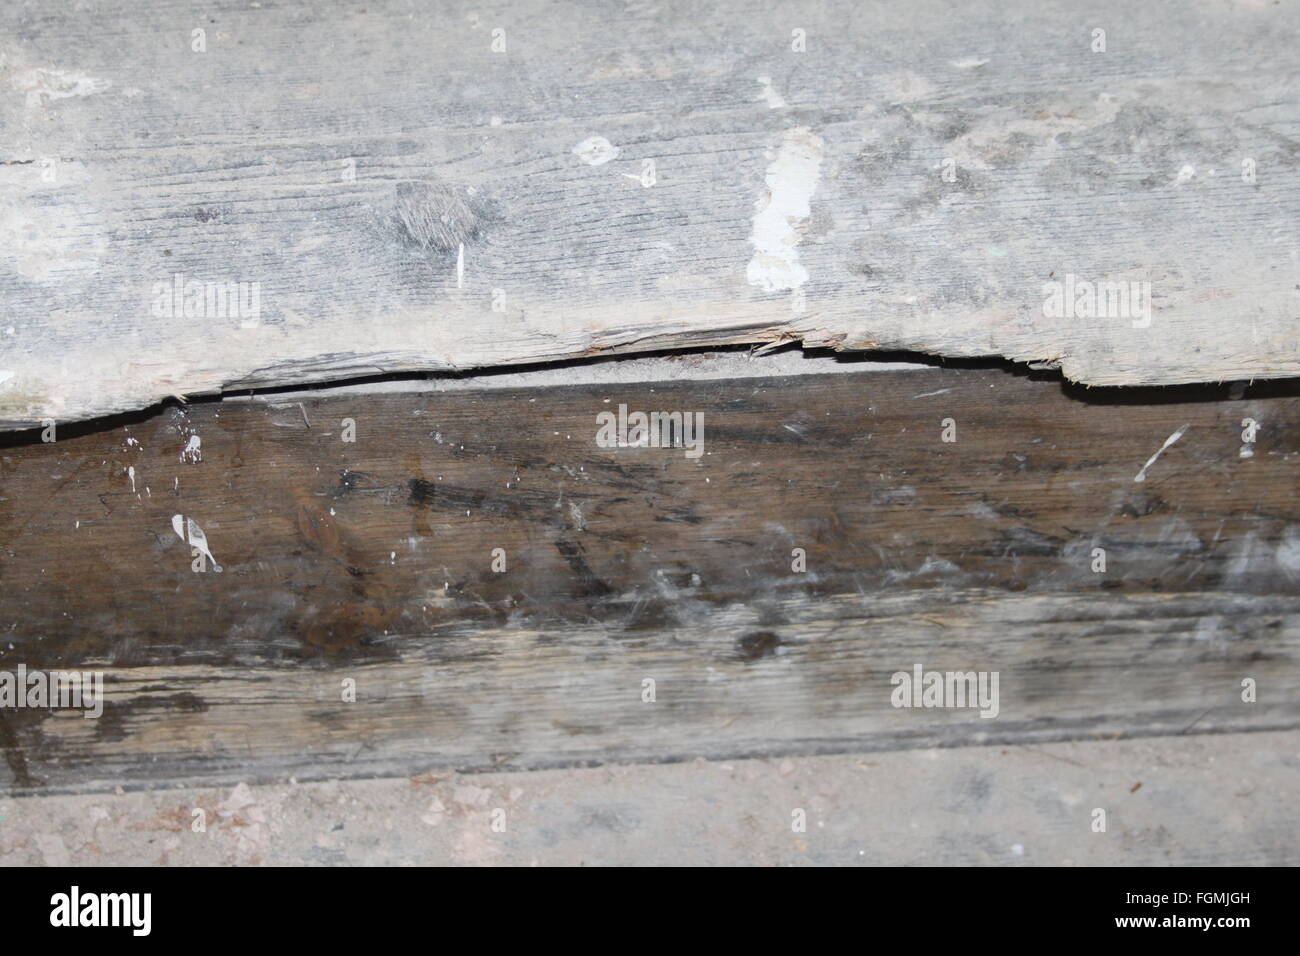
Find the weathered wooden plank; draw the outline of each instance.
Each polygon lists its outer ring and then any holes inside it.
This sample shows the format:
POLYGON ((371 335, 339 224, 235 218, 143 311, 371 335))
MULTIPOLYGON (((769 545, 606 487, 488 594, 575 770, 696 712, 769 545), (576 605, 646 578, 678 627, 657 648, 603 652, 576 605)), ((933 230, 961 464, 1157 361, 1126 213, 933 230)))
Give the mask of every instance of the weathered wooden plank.
POLYGON ((399 2, 210 3, 200 18, 187 3, 9 4, 0 19, 0 428, 142 408, 167 396, 404 370, 476 367, 680 345, 796 340, 839 349, 887 348, 1058 364, 1068 378, 1097 385, 1217 381, 1300 375, 1296 291, 1300 61, 1295 5, 1133 5, 1119 0, 879 4, 844 0, 763 4, 524 4, 488 13, 479 4, 445 3, 425 12, 399 2), (1137 296, 1049 315, 1047 282, 1072 296, 1135 282, 1137 296), (176 312, 171 289, 246 282, 247 315, 203 296, 176 312))
POLYGON ((1300 716, 1300 481, 1300 387, 1263 383, 1231 401, 1223 389, 1152 389, 1110 398, 1003 371, 934 370, 703 383, 648 383, 471 392, 275 396, 171 408, 106 427, 69 426, 53 444, 14 435, 0 454, 0 667, 104 669, 110 693, 102 719, 21 709, 1 710, 9 788, 76 790, 138 783, 326 776, 756 754, 1295 727, 1300 716), (1000 672, 1000 715, 892 707, 890 675, 914 667, 1000 672), (704 446, 696 459, 683 448, 599 448, 596 416, 616 408, 702 413, 704 446), (177 514, 196 522, 221 570, 194 571, 192 551, 173 529, 177 514), (1259 682, 1258 703, 1240 700, 1244 677, 1259 682), (357 680, 357 702, 341 701, 343 679, 357 680), (1243 443, 1243 418, 1259 423, 1256 442, 1243 443), (792 570, 792 549, 805 549, 807 571, 792 570), (656 702, 641 701, 644 679, 656 680, 656 702), (1093 571, 1096 547, 1106 551, 1105 573, 1093 571), (949 418, 957 441, 941 440, 949 418))

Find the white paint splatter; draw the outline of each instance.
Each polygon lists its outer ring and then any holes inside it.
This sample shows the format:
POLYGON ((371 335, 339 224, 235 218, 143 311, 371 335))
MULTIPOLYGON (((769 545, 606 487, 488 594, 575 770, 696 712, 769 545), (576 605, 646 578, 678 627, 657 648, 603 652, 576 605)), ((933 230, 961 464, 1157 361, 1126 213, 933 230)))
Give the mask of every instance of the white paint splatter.
POLYGON ((190 436, 186 445, 180 455, 179 460, 183 463, 185 462, 196 463, 202 460, 201 443, 201 438, 198 434, 190 436))
POLYGON ((620 149, 601 136, 592 136, 575 146, 572 151, 577 156, 589 165, 596 166, 601 165, 618 157, 620 153, 620 149))
POLYGON ((1134 482, 1140 483, 1146 481, 1146 472, 1154 463, 1164 451, 1176 442, 1181 439, 1191 425, 1185 424, 1166 439, 1162 446, 1151 456, 1134 479, 1134 482))
POLYGON ((130 480, 132 492, 136 492, 135 470, 133 466, 128 466, 128 476, 130 480))
POLYGON ((104 92, 112 86, 110 81, 68 71, 38 68, 25 70, 13 77, 12 84, 15 89, 25 94, 25 106, 38 107, 42 105, 42 97, 51 100, 88 96, 104 92))
POLYGON ((808 280, 807 270, 800 264, 796 246, 801 238, 801 228, 811 213, 810 202, 818 184, 824 148, 823 141, 808 129, 801 127, 786 131, 778 154, 767 170, 765 178, 766 190, 757 202, 751 239, 756 251, 747 268, 747 282, 770 292, 786 289, 796 290, 808 280))
POLYGON ((464 280, 464 244, 460 243, 458 248, 457 267, 457 288, 463 288, 464 280))
POLYGON ((1181 167, 1177 175, 1175 182, 1180 185, 1191 181, 1195 175, 1195 169, 1192 165, 1188 164, 1181 167))
POLYGON ((979 58, 971 56, 950 61, 950 65, 959 69, 973 69, 981 67, 990 62, 987 58, 979 58))
POLYGON ((222 573, 222 568, 217 562, 209 548, 205 533, 192 518, 184 518, 180 513, 172 516, 172 526, 174 531, 181 539, 192 547, 198 549, 211 563, 215 572, 222 573))
POLYGON ((770 77, 764 75, 757 77, 757 81, 760 85, 762 89, 762 97, 770 108, 774 109, 786 107, 787 103, 778 91, 773 88, 770 77))

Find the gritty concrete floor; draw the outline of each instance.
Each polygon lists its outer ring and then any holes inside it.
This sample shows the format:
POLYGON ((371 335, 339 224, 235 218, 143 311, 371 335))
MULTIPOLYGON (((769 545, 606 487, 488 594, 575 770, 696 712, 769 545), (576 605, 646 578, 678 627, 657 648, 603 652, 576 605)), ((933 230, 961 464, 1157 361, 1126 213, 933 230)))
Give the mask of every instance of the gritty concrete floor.
POLYGON ((208 864, 407 865, 419 864, 618 865, 982 864, 987 865, 1300 864, 1300 731, 762 760, 744 760, 373 780, 10 799, 0 802, 0 865, 208 864), (1106 832, 1092 832, 1095 808, 1106 809, 1106 832), (806 832, 793 831, 797 809, 806 814, 806 832), (207 824, 195 833, 196 808, 207 824))

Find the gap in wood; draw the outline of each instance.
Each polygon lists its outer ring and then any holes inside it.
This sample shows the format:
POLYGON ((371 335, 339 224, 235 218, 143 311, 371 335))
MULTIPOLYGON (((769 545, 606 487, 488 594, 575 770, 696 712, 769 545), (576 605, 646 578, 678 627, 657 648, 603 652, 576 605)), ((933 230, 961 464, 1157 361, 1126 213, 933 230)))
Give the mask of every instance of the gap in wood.
MULTIPOLYGON (((766 351, 754 360, 799 351, 812 363, 832 361, 839 367, 834 373, 809 367, 808 375, 871 371, 902 364, 945 370, 998 370, 1015 377, 1043 383, 1056 383, 1065 397, 1091 405, 1112 406, 1157 405, 1221 401, 1248 393, 1251 398, 1300 397, 1300 378, 1161 386, 1089 386, 1064 379, 1059 370, 1033 366, 1001 358, 953 358, 912 351, 841 352, 803 347, 796 341, 766 351)), ((468 370, 462 373, 439 371, 389 373, 280 386, 239 389, 189 397, 184 403, 173 398, 135 411, 58 424, 59 437, 91 435, 147 421, 167 407, 189 407, 268 396, 313 393, 328 394, 336 390, 375 387, 377 391, 404 391, 394 385, 427 383, 471 380, 491 389, 493 380, 508 376, 538 375, 537 388, 558 387, 543 378, 546 374, 661 359, 740 357, 756 352, 753 344, 671 349, 468 370)), ((40 443, 42 427, 0 433, 0 450, 40 443)), ((736 378, 786 378, 806 373, 773 371, 770 375, 749 373, 735 376, 706 376, 699 381, 727 381, 736 378)), ((651 383, 659 379, 632 376, 610 385, 651 383)), ((605 384, 577 379, 562 384, 605 384)), ((692 381, 690 375, 664 381, 692 381)), ((517 387, 531 387, 525 381, 517 387)))

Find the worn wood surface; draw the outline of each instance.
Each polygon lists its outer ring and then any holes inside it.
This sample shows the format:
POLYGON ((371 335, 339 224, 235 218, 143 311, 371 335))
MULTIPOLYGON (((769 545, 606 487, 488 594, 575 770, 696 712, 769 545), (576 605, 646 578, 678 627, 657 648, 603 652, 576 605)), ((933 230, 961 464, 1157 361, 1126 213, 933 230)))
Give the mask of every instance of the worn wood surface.
POLYGON ((1058 364, 1068 378, 1092 384, 1207 382, 1300 374, 1296 224, 1300 219, 1300 52, 1296 4, 1074 2, 742 3, 410 4, 399 0, 209 4, 112 2, 91 4, 14 2, 0 8, 0 428, 143 408, 168 396, 416 369, 467 368, 682 345, 796 340, 841 349, 887 348, 1058 364), (1046 316, 1044 282, 1149 283, 1150 315, 1046 316), (183 283, 250 283, 259 284, 256 316, 231 316, 214 300, 177 316, 155 315, 158 295, 183 283))
POLYGON ((619 384, 473 392, 270 396, 179 406, 101 426, 68 426, 49 444, 26 432, 0 446, 0 667, 103 669, 109 695, 103 718, 21 709, 0 710, 8 787, 16 791, 91 790, 112 786, 550 765, 1296 727, 1300 721, 1300 386, 1266 382, 1230 399, 1227 389, 1147 389, 1115 396, 1003 371, 931 370, 701 383, 619 384), (892 708, 890 675, 919 663, 928 669, 1000 671, 1000 714, 892 708), (703 413, 705 453, 692 461, 681 448, 598 448, 596 415, 622 403, 633 409, 703 413), (194 571, 191 551, 172 528, 176 514, 195 520, 221 570, 194 571), (1258 703, 1241 702, 1244 677, 1259 681, 1258 703), (1242 443, 1242 419, 1258 422, 1257 441, 1242 443), (357 680, 357 702, 341 701, 343 679, 357 680), (807 551, 807 571, 792 571, 793 548, 807 551), (656 702, 641 701, 644 679, 656 680, 656 702), (1106 549, 1106 572, 1091 570, 1096 547, 1106 549), (953 419, 957 441, 942 442, 943 419, 953 419), (355 443, 342 441, 344 418, 356 423, 355 443), (505 572, 492 571, 494 548, 506 553, 505 572))

